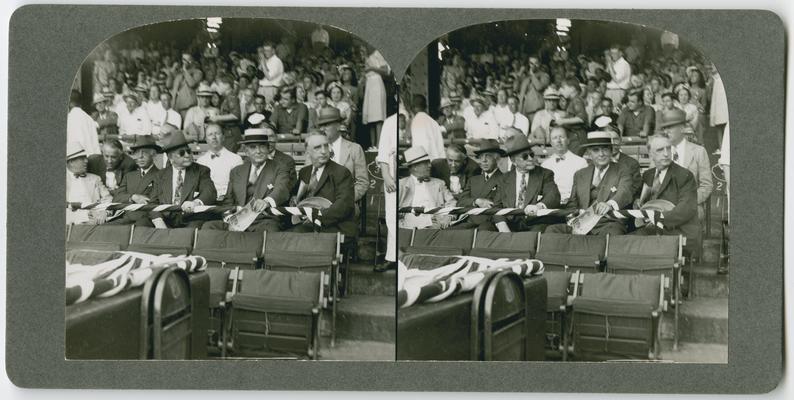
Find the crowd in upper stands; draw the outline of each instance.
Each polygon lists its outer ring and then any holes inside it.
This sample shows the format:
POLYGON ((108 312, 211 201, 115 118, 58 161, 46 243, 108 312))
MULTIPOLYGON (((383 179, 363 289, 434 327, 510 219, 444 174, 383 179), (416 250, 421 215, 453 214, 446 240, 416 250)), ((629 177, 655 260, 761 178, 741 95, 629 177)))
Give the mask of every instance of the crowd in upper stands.
POLYGON ((252 53, 233 51, 221 55, 219 49, 198 39, 186 49, 178 49, 168 42, 147 42, 136 39, 102 45, 92 66, 93 106, 81 105, 81 93, 72 90, 67 131, 67 201, 87 204, 101 202, 179 205, 182 212, 126 211, 122 214, 81 210, 67 212, 67 223, 102 223, 147 225, 161 228, 194 227, 229 229, 229 213, 195 212, 198 207, 210 205, 239 206, 250 205, 254 211, 299 204, 323 209, 320 227, 307 218, 300 222, 262 212, 247 230, 252 231, 292 229, 297 230, 339 231, 352 237, 357 234, 356 202, 363 197, 370 183, 361 141, 376 146, 386 115, 387 92, 384 82, 392 71, 378 51, 356 39, 351 46, 330 46, 328 30, 317 25, 309 37, 298 39, 286 34, 277 42, 266 41, 252 53), (283 137, 301 144, 306 163, 275 146, 283 137), (195 143, 203 143, 199 152, 195 143))
POLYGON ((709 152, 703 146, 706 131, 721 138, 727 124, 727 105, 723 84, 714 66, 696 52, 678 48, 678 42, 663 34, 659 51, 636 40, 576 55, 562 46, 542 46, 529 54, 505 44, 494 46, 485 41, 477 54, 450 48, 443 53, 438 119, 429 116, 425 96, 417 94, 403 100, 410 110, 402 109, 399 133, 402 146, 406 148, 403 164, 411 174, 400 181, 400 207, 450 207, 523 208, 527 217, 478 216, 460 221, 444 215, 401 214, 400 225, 407 228, 474 228, 504 231, 526 230, 572 232, 567 222, 574 216, 545 215, 544 209, 590 209, 603 216, 589 234, 660 233, 683 234, 696 242, 700 235, 700 220, 713 189, 709 152), (664 221, 628 221, 607 217, 610 211, 644 207, 664 212, 664 221), (650 166, 643 172, 636 155, 630 156, 621 151, 621 144, 628 141, 645 145, 650 166))

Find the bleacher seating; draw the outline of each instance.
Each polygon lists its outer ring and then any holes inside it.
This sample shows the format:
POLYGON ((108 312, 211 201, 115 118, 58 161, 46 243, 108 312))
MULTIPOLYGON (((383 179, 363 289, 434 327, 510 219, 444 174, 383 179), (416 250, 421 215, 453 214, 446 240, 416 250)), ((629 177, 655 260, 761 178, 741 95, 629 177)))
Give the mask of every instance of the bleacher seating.
POLYGON ((550 233, 545 233, 540 236, 536 257, 544 263, 545 270, 580 270, 585 273, 602 271, 605 258, 606 244, 606 236, 573 235, 550 233))
POLYGON ((459 255, 468 255, 472 247, 474 239, 474 230, 453 230, 431 229, 417 229, 414 234, 411 245, 402 249, 403 252, 417 254, 459 255))

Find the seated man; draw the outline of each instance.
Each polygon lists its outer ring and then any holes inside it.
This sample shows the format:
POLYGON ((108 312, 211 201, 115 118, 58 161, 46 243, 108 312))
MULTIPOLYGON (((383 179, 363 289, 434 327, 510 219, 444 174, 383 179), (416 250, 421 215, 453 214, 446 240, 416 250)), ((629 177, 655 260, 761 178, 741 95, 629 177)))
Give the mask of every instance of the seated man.
POLYGON ((160 172, 156 180, 150 203, 158 204, 171 204, 180 206, 182 212, 150 212, 149 216, 153 225, 159 229, 186 227, 199 227, 209 216, 192 213, 196 206, 215 204, 217 196, 214 185, 210 177, 210 172, 209 168, 193 162, 193 156, 184 133, 180 131, 173 131, 161 148, 161 152, 166 153, 170 165, 160 172))
MULTIPOLYGON (((259 128, 257 129, 247 129, 240 144, 244 145, 247 161, 231 169, 227 191, 220 204, 225 206, 234 205, 241 207, 253 202, 252 206, 253 210, 260 213, 271 207, 283 206, 288 202, 290 195, 290 168, 294 168, 275 161, 271 158, 274 148, 272 140, 275 136, 271 131, 259 128)), ((283 226, 281 218, 271 215, 259 214, 246 230, 247 232, 280 231, 283 226)), ((228 229, 228 224, 222 221, 210 221, 203 225, 202 229, 228 229)))
POLYGON ((352 174, 344 167, 330 160, 330 145, 326 136, 320 133, 312 133, 306 138, 307 150, 307 156, 311 164, 302 168, 299 173, 299 185, 297 197, 298 201, 312 197, 320 197, 328 200, 332 204, 322 211, 322 215, 319 217, 320 227, 308 220, 293 227, 291 231, 302 232, 310 232, 316 230, 323 232, 340 232, 348 237, 355 237, 357 232, 357 226, 354 215, 354 188, 352 174))
POLYGON ((119 140, 113 139, 105 141, 101 148, 102 155, 93 155, 88 158, 88 172, 93 174, 99 176, 103 184, 110 190, 111 194, 115 194, 123 178, 126 173, 137 169, 135 161, 124 152, 123 146, 119 140))
POLYGON ((350 171, 354 178, 354 182, 355 194, 354 199, 357 203, 366 193, 369 186, 369 176, 365 159, 365 155, 361 146, 346 139, 341 136, 340 127, 343 119, 338 109, 334 107, 325 107, 319 110, 317 122, 318 130, 324 132, 330 144, 332 152, 331 159, 335 162, 345 167, 350 171))
POLYGON ((662 228, 646 221, 644 226, 639 225, 634 234, 647 235, 675 235, 682 234, 692 241, 698 241, 700 237, 700 228, 697 217, 697 185, 693 174, 687 169, 676 164, 672 159, 672 143, 669 138, 661 135, 654 135, 649 137, 647 145, 649 153, 655 167, 646 170, 643 176, 644 184, 638 205, 641 206, 651 200, 665 200, 670 202, 675 206, 672 210, 663 212, 662 228))
POLYGON ((555 209, 560 206, 560 195, 554 180, 554 172, 537 165, 532 143, 523 135, 514 135, 509 137, 504 146, 505 152, 514 165, 513 169, 501 177, 494 199, 494 208, 516 208, 524 210, 526 216, 494 216, 493 221, 500 232, 521 231, 543 231, 550 221, 545 217, 536 217, 537 211, 548 208, 555 209))
POLYGON ((552 171, 554 174, 554 179, 561 196, 560 204, 567 204, 571 196, 574 174, 588 165, 587 161, 583 158, 576 155, 569 150, 569 141, 567 129, 563 126, 554 126, 550 128, 550 137, 552 150, 552 154, 541 165, 542 167, 552 171))
POLYGON ((275 128, 277 133, 284 134, 299 134, 307 131, 308 121, 308 110, 305 104, 295 101, 295 91, 294 87, 285 87, 280 89, 278 100, 278 104, 274 109, 270 119, 271 123, 275 128))
MULTIPOLYGON (((67 149, 66 165, 67 169, 66 180, 66 201, 84 204, 101 203, 110 203, 111 195, 98 176, 87 172, 87 158, 85 150, 78 142, 68 142, 67 149)), ((67 209, 66 224, 79 224, 83 223, 100 224, 105 221, 107 214, 106 210, 73 210, 67 209)))
MULTIPOLYGON (((113 197, 113 202, 126 203, 145 204, 149 202, 154 189, 156 179, 160 170, 154 165, 154 156, 159 148, 152 136, 137 136, 130 149, 138 169, 124 174, 120 185, 113 197)), ((121 217, 111 221, 110 224, 124 224, 149 225, 148 213, 143 211, 125 211, 121 217)))
MULTIPOLYGON (((592 161, 592 165, 578 171, 574 175, 571 197, 567 207, 581 210, 592 207, 594 212, 602 216, 595 226, 590 230, 589 234, 598 235, 614 234, 616 235, 625 234, 626 228, 625 222, 607 218, 604 214, 610 211, 623 209, 631 203, 633 198, 631 190, 631 178, 628 171, 621 169, 619 165, 612 161, 612 140, 609 132, 601 131, 588 133, 588 140, 583 145, 592 161)), ((566 224, 557 224, 549 227, 546 232, 563 233, 572 233, 572 227, 566 224)))
POLYGON ((643 96, 642 91, 633 91, 628 94, 626 106, 621 112, 617 120, 617 125, 622 136, 635 136, 646 137, 650 135, 654 132, 655 118, 655 112, 653 108, 648 105, 643 104, 643 96))
POLYGON ((431 169, 431 176, 442 180, 447 187, 456 198, 460 195, 467 182, 473 176, 481 174, 480 168, 475 161, 468 157, 466 150, 462 144, 452 144, 446 147, 446 159, 440 159, 432 160, 431 169))
MULTIPOLYGON (((497 166, 498 162, 505 153, 499 146, 499 143, 493 139, 488 139, 483 142, 478 150, 475 151, 479 165, 482 171, 482 175, 475 175, 468 180, 462 192, 458 198, 457 206, 462 207, 474 207, 491 208, 494 204, 493 199, 498 186, 499 178, 503 175, 501 171, 497 166)), ((488 216, 469 216, 465 221, 455 225, 455 229, 466 229, 475 228, 482 224, 488 224, 490 219, 488 216)))
POLYGON ((612 162, 616 163, 621 169, 626 170, 631 178, 632 184, 632 194, 633 200, 638 198, 642 188, 642 178, 640 172, 640 164, 636 159, 620 151, 620 146, 622 142, 621 136, 616 132, 612 130, 609 130, 613 145, 612 152, 612 162))
POLYGON ((237 154, 230 151, 224 147, 223 140, 223 128, 218 123, 210 123, 205 126, 205 135, 207 144, 209 147, 208 151, 196 160, 196 163, 200 164, 209 168, 211 172, 211 178, 215 186, 218 201, 221 201, 226 193, 229 183, 231 170, 235 167, 244 164, 242 158, 237 154))
MULTIPOLYGON (((430 176, 431 165, 429 156, 423 147, 414 146, 404 151, 405 163, 412 175, 399 179, 399 208, 406 207, 419 207, 430 208, 455 205, 455 200, 451 193, 442 180, 430 176)), ((447 228, 453 220, 452 216, 423 214, 417 215, 409 214, 399 214, 399 228, 417 228, 422 229, 426 228, 441 229, 447 228)))

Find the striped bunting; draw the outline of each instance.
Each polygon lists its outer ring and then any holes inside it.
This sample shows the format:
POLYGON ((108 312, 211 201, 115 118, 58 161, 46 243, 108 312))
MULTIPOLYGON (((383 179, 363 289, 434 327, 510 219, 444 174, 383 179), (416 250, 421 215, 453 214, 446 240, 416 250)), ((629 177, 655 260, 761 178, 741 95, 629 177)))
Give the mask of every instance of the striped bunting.
POLYGON ((175 266, 190 273, 202 271, 207 268, 206 260, 199 256, 175 256, 165 255, 159 256, 135 252, 111 252, 105 261, 94 265, 72 264, 66 263, 66 305, 78 303, 94 298, 103 298, 112 296, 128 289, 142 286, 158 269, 175 266))
POLYGON ((398 305, 402 308, 425 302, 438 302, 457 294, 470 291, 476 288, 489 271, 508 269, 523 277, 542 274, 544 269, 542 261, 529 259, 509 259, 505 258, 495 259, 467 256, 439 256, 415 254, 404 254, 399 256, 398 265, 398 305))
MULTIPOLYGON (((93 203, 89 204, 85 203, 72 202, 67 204, 67 208, 74 210, 96 210, 119 211, 153 211, 157 212, 174 211, 181 211, 181 207, 177 205, 167 204, 158 205, 154 204, 108 203, 93 203)), ((263 214, 278 216, 298 216, 305 217, 314 222, 317 226, 322 226, 319 219, 322 215, 322 211, 318 209, 307 207, 269 207, 263 214)), ((193 212, 198 213, 211 211, 221 213, 228 211, 236 211, 238 206, 227 206, 205 205, 195 207, 193 212)))
MULTIPOLYGON (((461 215, 511 216, 526 216, 522 208, 487 208, 465 207, 437 207, 433 208, 415 207, 402 207, 398 209, 398 213, 428 214, 461 215)), ((651 210, 620 210, 618 211, 610 211, 605 215, 611 218, 620 220, 632 218, 640 218, 647 219, 655 225, 660 225, 663 218, 662 212, 651 210)), ((552 215, 564 217, 580 210, 573 209, 543 209, 537 211, 536 217, 552 215)))

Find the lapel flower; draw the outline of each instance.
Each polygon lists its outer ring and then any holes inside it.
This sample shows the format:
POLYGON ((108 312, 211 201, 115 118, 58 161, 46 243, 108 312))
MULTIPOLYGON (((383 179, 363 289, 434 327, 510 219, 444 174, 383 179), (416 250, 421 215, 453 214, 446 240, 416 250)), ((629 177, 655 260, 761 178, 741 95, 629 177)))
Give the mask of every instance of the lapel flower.
POLYGON ((269 190, 272 190, 274 186, 272 185, 274 184, 268 184, 267 187, 269 190))
POLYGON ((543 197, 543 195, 538 195, 536 201, 537 202, 541 201, 543 197))
POLYGON ((613 193, 617 192, 617 188, 614 186, 613 185, 610 189, 611 192, 613 193))

